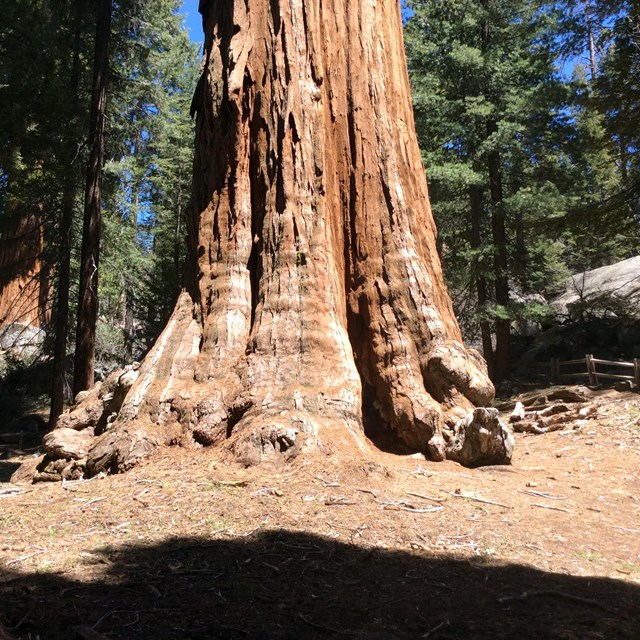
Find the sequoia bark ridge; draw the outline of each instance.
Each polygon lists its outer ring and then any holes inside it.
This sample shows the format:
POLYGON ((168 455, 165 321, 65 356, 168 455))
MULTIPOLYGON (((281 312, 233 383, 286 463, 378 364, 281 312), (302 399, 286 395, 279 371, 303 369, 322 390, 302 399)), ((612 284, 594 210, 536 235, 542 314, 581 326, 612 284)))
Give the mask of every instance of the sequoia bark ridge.
POLYGON ((408 447, 438 461, 446 456, 443 431, 494 397, 482 358, 464 347, 442 276, 424 170, 415 135, 398 0, 248 0, 224 2, 201 0, 205 38, 203 69, 192 107, 197 119, 193 194, 189 224, 190 264, 184 290, 171 321, 142 365, 115 421, 87 454, 89 471, 130 467, 131 434, 146 430, 158 441, 190 440, 207 445, 224 443, 247 464, 290 456, 319 447, 325 450, 366 447, 365 429, 375 426, 394 431, 408 447))

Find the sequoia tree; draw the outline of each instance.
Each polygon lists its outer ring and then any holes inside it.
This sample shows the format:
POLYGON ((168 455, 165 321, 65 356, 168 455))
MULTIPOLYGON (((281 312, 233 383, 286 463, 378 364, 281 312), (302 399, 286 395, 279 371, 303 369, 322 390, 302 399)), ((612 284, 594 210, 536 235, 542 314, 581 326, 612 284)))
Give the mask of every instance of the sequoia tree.
POLYGON ((188 216, 189 257, 184 288, 169 323, 138 370, 107 381, 57 425, 79 429, 83 420, 99 434, 87 453, 87 472, 124 470, 165 442, 195 442, 204 445, 226 444, 239 460, 249 464, 320 448, 326 451, 364 447, 366 429, 383 428, 393 432, 410 448, 438 461, 450 451, 442 435, 466 418, 474 404, 484 405, 494 397, 481 356, 465 348, 442 277, 423 166, 416 139, 397 0, 200 1, 206 43, 202 72, 193 100, 196 128, 193 195, 188 216), (101 399, 104 413, 95 408, 101 399))

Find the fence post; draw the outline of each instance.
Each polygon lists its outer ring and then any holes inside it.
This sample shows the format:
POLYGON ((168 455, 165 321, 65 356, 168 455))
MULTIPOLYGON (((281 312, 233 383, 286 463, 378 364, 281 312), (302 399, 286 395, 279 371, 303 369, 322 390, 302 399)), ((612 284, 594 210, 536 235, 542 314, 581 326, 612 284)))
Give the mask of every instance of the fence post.
POLYGON ((559 360, 556 358, 551 358, 550 365, 550 376, 552 384, 559 384, 559 360))
POLYGON ((633 362, 634 364, 634 373, 636 388, 639 392, 640 390, 640 359, 636 358, 635 358, 633 362))
POLYGON ((589 379, 589 385, 595 387, 598 385, 598 381, 595 363, 593 361, 593 354, 586 354, 585 358, 587 367, 587 371, 589 379))

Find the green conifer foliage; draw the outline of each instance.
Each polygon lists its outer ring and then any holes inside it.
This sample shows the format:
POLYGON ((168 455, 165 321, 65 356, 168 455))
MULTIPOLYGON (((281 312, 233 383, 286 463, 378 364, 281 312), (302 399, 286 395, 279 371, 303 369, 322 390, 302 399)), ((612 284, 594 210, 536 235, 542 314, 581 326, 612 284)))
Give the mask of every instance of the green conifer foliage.
POLYGON ((101 289, 101 312, 105 320, 100 328, 102 348, 106 359, 131 359, 139 356, 160 331, 172 308, 180 288, 185 245, 183 215, 189 201, 192 165, 193 129, 189 114, 189 106, 198 68, 198 46, 190 42, 180 14, 181 0, 163 0, 159 2, 134 3, 129 1, 120 3, 115 16, 116 39, 113 58, 114 80, 107 154, 110 159, 106 169, 107 194, 103 274, 101 289))
POLYGON ((410 3, 413 14, 406 24, 406 40, 418 132, 429 177, 432 201, 439 226, 440 245, 448 279, 459 305, 459 313, 467 331, 473 334, 473 324, 481 323, 485 355, 496 378, 506 377, 506 370, 497 375, 489 333, 526 312, 524 305, 501 292, 505 281, 520 294, 535 290, 541 283, 552 284, 556 278, 550 276, 557 268, 557 249, 543 247, 530 222, 556 216, 564 206, 556 181, 557 132, 566 95, 554 66, 554 16, 539 3, 508 0, 442 2, 438 0, 419 0, 410 3))

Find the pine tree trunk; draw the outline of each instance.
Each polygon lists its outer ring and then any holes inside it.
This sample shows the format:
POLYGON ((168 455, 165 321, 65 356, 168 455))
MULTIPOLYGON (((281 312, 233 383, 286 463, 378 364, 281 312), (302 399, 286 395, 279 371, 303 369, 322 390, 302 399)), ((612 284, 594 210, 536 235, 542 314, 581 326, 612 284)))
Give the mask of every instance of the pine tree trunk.
POLYGON ((95 337, 98 307, 98 274, 100 243, 102 220, 102 171, 104 163, 104 138, 109 62, 109 48, 112 0, 99 0, 96 24, 94 71, 89 135, 90 149, 86 186, 80 271, 80 285, 77 322, 73 390, 74 395, 91 387, 94 381, 95 337))
POLYGON ((597 80, 598 74, 595 39, 593 20, 593 16, 594 10, 589 1, 584 6, 584 10, 587 17, 587 34, 589 54, 589 65, 591 77, 591 87, 594 88, 597 80))
MULTIPOLYGON (((474 185, 470 187, 469 195, 470 201, 470 245, 473 250, 480 250, 483 245, 481 233, 482 199, 482 191, 480 187, 474 185)), ((479 322, 484 357, 488 365, 490 378, 494 376, 494 353, 492 341, 491 326, 488 320, 484 319, 479 322)), ((486 279, 483 274, 484 264, 474 264, 476 293, 477 296, 478 308, 481 312, 485 312, 488 299, 486 279)))
POLYGON ((57 420, 64 410, 65 380, 67 352, 67 340, 69 329, 69 289, 70 285, 71 237, 73 222, 73 213, 75 197, 75 178, 73 170, 69 166, 65 180, 63 195, 63 207, 61 225, 61 235, 59 252, 60 260, 58 271, 57 295, 54 332, 55 336, 52 384, 49 423, 50 428, 54 427, 57 420))
MULTIPOLYGON (((492 205, 492 230, 494 250, 495 296, 496 303, 504 312, 508 311, 509 303, 508 264, 506 230, 504 211, 501 164, 499 151, 492 151, 488 158, 491 197, 492 205)), ((498 382, 508 379, 510 375, 510 319, 497 316, 495 323, 496 329, 495 364, 493 372, 493 381, 498 382)), ((489 123, 489 135, 497 130, 495 123, 489 123)))
MULTIPOLYGON (((49 420, 49 428, 53 428, 64 409, 65 383, 67 352, 67 343, 69 331, 69 296, 71 272, 71 252, 74 210, 76 195, 76 173, 73 166, 74 148, 74 141, 71 136, 67 141, 67 152, 63 191, 60 233, 59 264, 57 278, 57 289, 56 310, 54 318, 54 332, 55 336, 51 396, 49 420)), ((77 99, 80 77, 80 51, 82 31, 82 9, 80 1, 74 2, 74 41, 70 79, 70 95, 74 97, 74 114, 77 108, 77 99)))
POLYGON ((190 260, 186 272, 186 287, 166 328, 147 357, 113 424, 89 452, 88 471, 126 469, 163 442, 194 441, 207 445, 226 444, 236 457, 248 464, 285 458, 320 447, 325 452, 365 449, 365 432, 382 427, 395 433, 410 448, 438 461, 446 456, 444 430, 466 416, 474 404, 486 404, 494 395, 481 356, 465 349, 442 277, 424 172, 415 133, 402 39, 400 8, 397 0, 309 0, 303 3, 255 0, 220 2, 200 2, 205 32, 205 68, 192 103, 197 119, 193 198, 188 218, 190 260))

